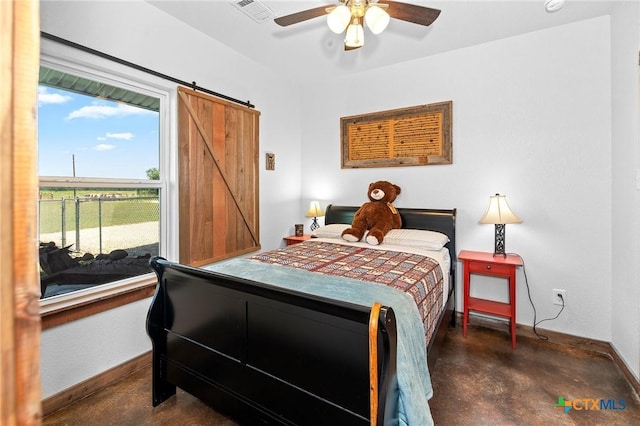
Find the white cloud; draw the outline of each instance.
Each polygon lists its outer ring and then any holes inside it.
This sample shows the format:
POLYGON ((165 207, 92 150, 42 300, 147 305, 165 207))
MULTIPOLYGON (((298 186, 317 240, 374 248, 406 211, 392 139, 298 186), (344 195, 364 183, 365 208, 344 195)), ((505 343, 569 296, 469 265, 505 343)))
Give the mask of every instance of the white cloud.
POLYGON ((38 86, 38 105, 53 104, 60 104, 65 103, 72 100, 72 97, 56 93, 49 93, 46 87, 38 86))
POLYGON ((116 148, 116 146, 111 144, 99 144, 95 146, 94 145, 93 149, 99 151, 104 151, 114 149, 116 148))
POLYGON ((104 141, 108 139, 105 137, 97 137, 96 139, 99 141, 104 141))
POLYGON ((103 104, 96 102, 91 105, 82 107, 70 113, 67 117, 67 119, 83 118, 98 119, 110 117, 123 117, 133 115, 140 115, 153 114, 155 112, 123 104, 117 104, 114 106, 103 104))
POLYGON ((127 132, 123 133, 108 133, 106 134, 106 138, 120 139, 127 140, 131 140, 134 136, 134 134, 130 132, 127 132))

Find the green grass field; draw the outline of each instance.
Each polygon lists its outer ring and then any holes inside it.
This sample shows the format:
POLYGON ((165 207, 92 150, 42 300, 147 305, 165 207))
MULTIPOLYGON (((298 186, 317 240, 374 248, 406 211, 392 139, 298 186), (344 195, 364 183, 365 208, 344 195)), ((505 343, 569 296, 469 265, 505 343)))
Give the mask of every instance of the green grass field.
MULTIPOLYGON (((76 229, 76 206, 79 211, 79 229, 102 227, 155 221, 159 221, 159 204, 157 195, 140 195, 134 190, 103 191, 89 190, 77 191, 80 202, 76 204, 72 191, 64 190, 47 190, 45 198, 41 198, 39 205, 40 233, 60 232, 62 228, 63 203, 64 205, 65 227, 67 231, 76 229), (118 197, 110 198, 83 198, 91 194, 98 195, 118 193, 118 197), (61 198, 64 197, 64 204, 61 198)), ((41 194, 46 192, 41 190, 41 194)))

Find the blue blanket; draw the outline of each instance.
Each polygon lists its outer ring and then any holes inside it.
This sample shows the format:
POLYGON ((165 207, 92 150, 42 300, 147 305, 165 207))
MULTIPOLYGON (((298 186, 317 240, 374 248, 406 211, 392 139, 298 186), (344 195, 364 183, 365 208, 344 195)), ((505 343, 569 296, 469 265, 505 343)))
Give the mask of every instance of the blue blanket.
POLYGON ((370 307, 377 301, 384 305, 392 307, 396 316, 398 333, 397 340, 397 378, 399 393, 397 425, 426 426, 433 424, 428 402, 433 393, 427 364, 424 329, 418 310, 412 297, 398 290, 384 286, 341 277, 332 277, 316 273, 275 265, 269 265, 243 258, 238 258, 205 267, 210 270, 229 275, 236 276, 284 288, 370 307))

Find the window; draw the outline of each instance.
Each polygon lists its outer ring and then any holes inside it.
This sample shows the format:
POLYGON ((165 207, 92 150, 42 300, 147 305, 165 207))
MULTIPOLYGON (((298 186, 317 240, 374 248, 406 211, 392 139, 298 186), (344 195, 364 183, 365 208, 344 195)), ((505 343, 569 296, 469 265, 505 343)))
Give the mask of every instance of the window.
POLYGON ((166 191, 169 167, 162 164, 168 149, 166 138, 168 93, 138 81, 132 81, 117 74, 110 75, 103 72, 57 60, 50 63, 45 59, 41 61, 38 93, 38 158, 39 192, 38 206, 39 258, 42 312, 81 305, 142 286, 155 284, 155 276, 147 265, 150 256, 165 255, 168 203, 166 191))

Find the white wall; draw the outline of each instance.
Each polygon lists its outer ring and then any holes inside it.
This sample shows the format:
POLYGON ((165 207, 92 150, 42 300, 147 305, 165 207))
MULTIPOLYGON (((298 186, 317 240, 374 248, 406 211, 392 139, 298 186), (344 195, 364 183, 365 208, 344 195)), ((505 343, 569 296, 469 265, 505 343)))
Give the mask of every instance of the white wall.
MULTIPOLYGON (((303 170, 303 199, 323 194, 326 202, 355 205, 365 202, 367 183, 382 178, 402 186, 402 193, 395 204, 400 207, 458 208, 457 247, 463 249, 493 251, 493 230, 492 225, 479 225, 478 221, 488 204, 488 196, 496 192, 507 194, 512 208, 525 222, 519 225, 506 225, 506 249, 522 255, 539 319, 555 315, 558 307, 551 304, 552 288, 566 289, 568 306, 556 321, 543 323, 542 327, 605 341, 611 341, 612 248, 612 206, 611 71, 610 24, 608 16, 476 46, 312 86, 304 93, 303 156, 315 158, 303 170), (363 169, 340 169, 339 117, 442 101, 453 100, 453 165, 363 169)), ((532 325, 533 312, 527 296, 524 278, 521 271, 518 277, 517 322, 532 325)), ((488 295, 497 290, 480 288, 480 294, 488 295)))
MULTIPOLYGON (((260 235, 263 248, 274 248, 281 245, 283 236, 293 234, 293 224, 300 221, 300 109, 300 94, 297 89, 249 59, 206 37, 148 4, 140 1, 124 2, 77 2, 41 2, 41 27, 43 31, 188 82, 196 81, 199 86, 242 100, 250 100, 261 113, 260 122, 260 193, 260 235), (276 153, 276 171, 264 171, 264 155, 267 151, 276 153)), ((43 398, 48 397, 74 384, 150 350, 150 342, 144 331, 144 326, 149 300, 117 308, 96 316, 44 331, 41 349, 43 398), (119 343, 104 346, 105 340, 110 343, 119 338, 119 343)), ((52 50, 68 51, 59 46, 52 50)), ((75 51, 73 57, 84 56, 75 51)), ((176 217, 174 210, 173 214, 174 226, 176 217)))
POLYGON ((640 98, 638 58, 640 41, 640 5, 636 3, 616 4, 612 16, 612 69, 613 73, 612 86, 613 184, 612 188, 613 212, 613 254, 612 303, 612 343, 636 377, 640 377, 640 276, 639 265, 640 253, 638 243, 640 236, 639 222, 640 218, 639 182, 640 176, 639 151, 638 147, 640 110, 638 102, 640 98))
POLYGON ((45 398, 137 356, 150 350, 151 346, 144 327, 144 318, 149 305, 149 300, 143 300, 125 305, 119 308, 94 315, 82 320, 72 322, 44 331, 41 337, 41 363, 42 393, 45 398))

